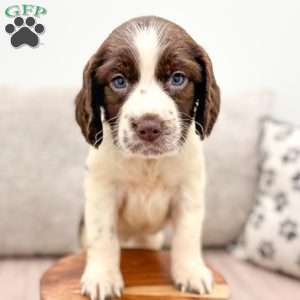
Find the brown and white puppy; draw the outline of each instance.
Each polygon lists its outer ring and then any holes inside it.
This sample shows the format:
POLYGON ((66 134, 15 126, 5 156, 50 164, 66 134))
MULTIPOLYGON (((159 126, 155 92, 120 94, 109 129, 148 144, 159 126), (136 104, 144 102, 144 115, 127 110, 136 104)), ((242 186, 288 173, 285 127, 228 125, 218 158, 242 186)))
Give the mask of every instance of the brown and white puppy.
POLYGON ((85 213, 87 262, 81 281, 83 294, 89 295, 91 299, 104 299, 111 296, 120 296, 123 288, 122 276, 120 272, 120 246, 131 246, 158 249, 162 246, 163 238, 162 229, 169 220, 173 226, 173 235, 171 243, 171 271, 174 282, 180 290, 201 293, 210 292, 213 284, 212 275, 203 262, 201 250, 201 231, 204 209, 205 170, 202 148, 202 141, 211 131, 218 115, 220 100, 219 90, 214 77, 211 61, 205 51, 181 28, 172 22, 156 17, 142 17, 128 21, 114 30, 88 62, 84 71, 83 86, 76 99, 76 118, 86 139, 92 146, 87 160, 88 170, 85 182, 85 194, 86 198, 85 213))

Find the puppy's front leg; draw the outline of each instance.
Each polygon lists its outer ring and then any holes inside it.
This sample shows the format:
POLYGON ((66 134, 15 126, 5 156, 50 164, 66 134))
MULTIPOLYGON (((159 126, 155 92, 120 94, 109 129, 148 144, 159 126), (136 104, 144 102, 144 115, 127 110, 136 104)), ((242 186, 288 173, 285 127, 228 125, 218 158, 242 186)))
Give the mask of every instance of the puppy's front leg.
POLYGON ((172 274, 174 282, 177 288, 182 291, 186 291, 203 294, 211 292, 213 284, 213 278, 210 270, 205 265, 202 256, 201 242, 202 224, 204 213, 204 205, 203 200, 204 188, 199 186, 199 182, 185 187, 182 191, 181 198, 176 201, 172 217, 174 228, 173 236, 172 240, 171 259, 172 274))
POLYGON ((85 269, 81 281, 81 290, 83 294, 88 296, 93 300, 101 300, 108 299, 114 296, 120 297, 123 289, 123 280, 120 271, 120 248, 117 233, 117 206, 114 188, 112 184, 102 182, 90 174, 86 181, 86 200, 85 211, 86 233, 86 241, 87 259, 85 269))

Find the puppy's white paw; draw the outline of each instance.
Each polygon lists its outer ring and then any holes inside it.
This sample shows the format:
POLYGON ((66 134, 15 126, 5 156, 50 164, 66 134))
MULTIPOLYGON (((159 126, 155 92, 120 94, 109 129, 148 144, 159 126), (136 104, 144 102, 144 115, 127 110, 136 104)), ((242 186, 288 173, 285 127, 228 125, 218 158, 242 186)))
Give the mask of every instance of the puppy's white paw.
POLYGON ((188 292, 200 294, 208 294, 212 292, 213 286, 213 276, 210 270, 203 264, 198 264, 192 263, 190 264, 177 264, 173 266, 172 270, 172 274, 173 278, 176 288, 182 292, 188 292))
POLYGON ((100 267, 89 265, 87 265, 85 270, 81 278, 81 293, 86 296, 87 296, 92 300, 106 300, 110 299, 114 297, 121 297, 124 285, 123 281, 122 276, 118 268, 105 269, 101 269, 101 265, 100 267))

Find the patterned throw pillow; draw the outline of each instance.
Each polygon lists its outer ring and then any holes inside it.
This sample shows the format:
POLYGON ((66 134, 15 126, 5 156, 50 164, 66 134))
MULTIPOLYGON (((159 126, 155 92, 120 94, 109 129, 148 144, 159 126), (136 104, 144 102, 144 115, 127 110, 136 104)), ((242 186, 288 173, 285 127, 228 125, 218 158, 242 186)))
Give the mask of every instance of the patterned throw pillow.
POLYGON ((235 255, 271 269, 279 271, 295 276, 300 277, 300 129, 286 123, 282 123, 267 119, 263 123, 263 127, 259 152, 260 158, 260 174, 259 185, 256 204, 250 216, 243 233, 237 245, 233 251, 235 255))

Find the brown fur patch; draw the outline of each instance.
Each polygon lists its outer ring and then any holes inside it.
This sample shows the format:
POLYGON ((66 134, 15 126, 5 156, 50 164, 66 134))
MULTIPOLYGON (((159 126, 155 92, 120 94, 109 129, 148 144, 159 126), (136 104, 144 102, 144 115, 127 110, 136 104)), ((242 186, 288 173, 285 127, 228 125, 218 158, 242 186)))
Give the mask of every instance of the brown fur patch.
POLYGON ((174 40, 163 52, 156 69, 156 75, 158 79, 163 85, 164 89, 170 96, 173 99, 177 106, 183 126, 181 139, 184 140, 189 126, 193 119, 194 113, 193 109, 195 104, 195 92, 194 85, 196 81, 200 81, 200 67, 191 56, 189 46, 187 41, 178 40, 174 40), (188 82, 183 88, 175 89, 170 88, 167 83, 170 77, 175 71, 182 71, 187 76, 188 82))
POLYGON ((130 92, 134 87, 135 84, 138 80, 139 76, 137 64, 133 55, 131 51, 127 48, 116 48, 115 51, 111 50, 109 51, 109 55, 106 55, 106 60, 105 64, 99 67, 96 71, 96 78, 98 82, 104 86, 104 99, 103 106, 105 114, 105 119, 107 120, 111 127, 114 140, 116 142, 117 133, 115 129, 118 120, 117 117, 122 105, 126 100, 130 92), (124 91, 116 91, 110 87, 110 83, 112 79, 115 74, 121 74, 127 78, 128 82, 128 88, 124 91))

